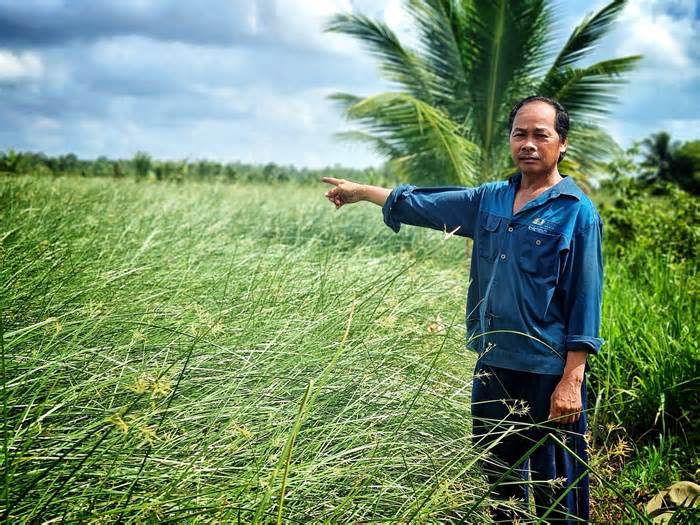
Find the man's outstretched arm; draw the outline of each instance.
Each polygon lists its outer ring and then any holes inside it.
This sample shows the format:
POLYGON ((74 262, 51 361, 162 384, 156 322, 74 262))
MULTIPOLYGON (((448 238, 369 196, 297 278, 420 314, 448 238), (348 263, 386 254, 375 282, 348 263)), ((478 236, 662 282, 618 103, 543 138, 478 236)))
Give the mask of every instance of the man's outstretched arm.
POLYGON ((369 201, 379 206, 383 206, 391 192, 390 189, 377 186, 368 185, 355 183, 344 179, 340 179, 329 177, 322 177, 320 181, 335 185, 335 186, 324 194, 338 209, 345 204, 353 203, 361 201, 369 201))
POLYGON ((453 232, 458 236, 473 237, 482 194, 484 187, 471 188, 456 186, 426 187, 417 187, 411 184, 402 184, 393 189, 355 183, 347 180, 322 177, 322 181, 335 185, 324 195, 339 208, 345 204, 366 200, 383 207, 384 222, 398 234, 401 224, 405 224, 453 232))

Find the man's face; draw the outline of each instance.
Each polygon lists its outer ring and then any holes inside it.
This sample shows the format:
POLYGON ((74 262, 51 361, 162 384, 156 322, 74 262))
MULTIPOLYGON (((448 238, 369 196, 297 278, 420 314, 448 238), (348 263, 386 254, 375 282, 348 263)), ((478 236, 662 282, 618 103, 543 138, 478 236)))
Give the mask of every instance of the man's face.
POLYGON ((510 134, 510 141, 511 153, 513 160, 523 174, 543 174, 550 173, 556 166, 561 152, 565 151, 567 144, 567 140, 561 141, 555 129, 555 123, 556 109, 549 104, 541 101, 535 101, 526 104, 517 111, 510 134))

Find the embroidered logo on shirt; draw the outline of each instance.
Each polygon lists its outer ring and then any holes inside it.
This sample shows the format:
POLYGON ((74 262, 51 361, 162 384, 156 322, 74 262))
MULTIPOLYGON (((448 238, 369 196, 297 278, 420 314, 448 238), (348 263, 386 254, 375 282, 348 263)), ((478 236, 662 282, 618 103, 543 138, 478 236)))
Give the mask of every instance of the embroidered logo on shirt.
POLYGON ((537 225, 541 225, 545 224, 545 220, 538 217, 533 219, 532 223, 537 225))

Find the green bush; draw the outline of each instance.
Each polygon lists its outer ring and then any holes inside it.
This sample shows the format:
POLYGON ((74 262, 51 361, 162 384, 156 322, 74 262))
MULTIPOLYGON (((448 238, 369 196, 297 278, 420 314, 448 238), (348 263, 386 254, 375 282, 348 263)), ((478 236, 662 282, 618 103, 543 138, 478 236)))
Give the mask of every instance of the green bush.
MULTIPOLYGON (((605 279, 602 336, 606 342, 602 352, 592 360, 591 375, 593 405, 592 432, 605 447, 610 428, 623 428, 627 440, 644 447, 665 439, 681 446, 687 458, 696 457, 700 439, 700 409, 700 333, 697 322, 699 312, 698 261, 697 243, 699 235, 700 203, 692 196, 670 184, 657 184, 643 189, 631 179, 616 184, 607 196, 607 202, 599 205, 605 228, 605 279)), ((695 474, 690 460, 685 463, 687 480, 695 474)))
POLYGON ((670 257, 674 262, 686 259, 697 260, 700 237, 700 200, 670 183, 659 183, 644 189, 631 179, 618 182, 613 189, 612 199, 600 205, 599 209, 604 221, 606 245, 612 249, 616 255, 627 257, 650 252, 670 257))

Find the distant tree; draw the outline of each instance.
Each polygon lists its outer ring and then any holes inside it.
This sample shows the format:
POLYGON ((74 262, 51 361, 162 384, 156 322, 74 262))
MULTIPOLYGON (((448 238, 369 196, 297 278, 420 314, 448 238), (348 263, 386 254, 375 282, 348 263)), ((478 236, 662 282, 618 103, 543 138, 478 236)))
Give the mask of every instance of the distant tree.
POLYGON ((189 176, 190 165, 188 159, 184 159, 177 162, 176 160, 173 171, 173 180, 179 184, 183 183, 185 179, 189 176))
POLYGON ((572 117, 571 144, 560 170, 584 181, 605 159, 613 141, 598 124, 597 118, 607 113, 625 73, 635 68, 640 56, 619 57, 584 65, 626 4, 625 0, 614 0, 581 21, 560 50, 553 47, 556 25, 551 0, 407 0, 405 5, 418 31, 418 47, 410 48, 385 24, 361 14, 338 14, 330 20, 327 30, 348 35, 360 40, 379 61, 382 73, 398 90, 364 97, 340 92, 331 96, 341 107, 347 118, 358 123, 364 130, 341 133, 340 137, 367 143, 403 171, 406 179, 428 183, 451 183, 472 184, 500 178, 509 173, 512 166, 507 138, 508 114, 515 102, 527 95, 538 94, 558 99, 569 111, 572 117))
POLYGON ((651 135, 641 142, 643 158, 641 164, 643 169, 642 180, 647 183, 664 182, 673 182, 685 190, 695 194, 700 193, 700 139, 683 143, 673 140, 668 132, 662 131, 651 135))
POLYGON ((91 171, 94 176, 101 177, 107 177, 113 174, 113 168, 111 162, 108 158, 104 156, 99 156, 92 164, 92 169, 91 171))
POLYGON ((238 171, 236 165, 232 163, 229 163, 224 166, 224 174, 226 178, 229 182, 233 182, 237 180, 238 176, 238 171))
POLYGON ((681 187, 687 191, 696 195, 700 194, 700 140, 692 140, 684 143, 676 149, 672 163, 672 177, 681 187))
POLYGON ((672 141, 669 132, 661 131, 646 138, 641 142, 643 159, 640 165, 645 169, 644 178, 650 182, 658 180, 663 181, 672 181, 672 166, 674 154, 679 145, 679 141, 672 141))
POLYGON ((77 156, 73 153, 69 153, 58 157, 57 161, 58 163, 58 171, 65 173, 77 173, 79 170, 79 160, 77 156))
POLYGON ((20 156, 18 154, 14 149, 10 148, 4 154, 0 155, 0 172, 11 173, 18 173, 18 168, 20 160, 20 156))
POLYGON ((122 161, 118 160, 114 162, 112 166, 113 170, 113 176, 116 178, 121 178, 125 175, 123 166, 122 165, 122 161))
POLYGON ((640 142, 636 141, 629 149, 624 149, 618 146, 612 149, 610 153, 611 158, 605 165, 603 171, 608 175, 601 180, 601 187, 613 187, 624 181, 638 177, 640 167, 637 161, 640 154, 640 142))
POLYGON ((138 179, 145 179, 147 178, 152 166, 152 159, 150 155, 146 153, 141 151, 137 151, 131 161, 133 169, 135 174, 138 179))

